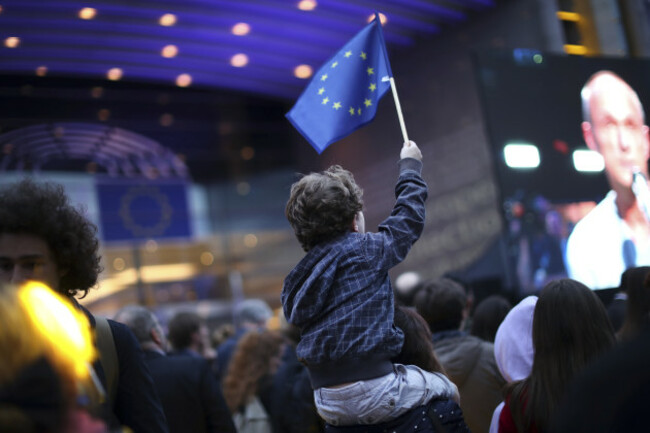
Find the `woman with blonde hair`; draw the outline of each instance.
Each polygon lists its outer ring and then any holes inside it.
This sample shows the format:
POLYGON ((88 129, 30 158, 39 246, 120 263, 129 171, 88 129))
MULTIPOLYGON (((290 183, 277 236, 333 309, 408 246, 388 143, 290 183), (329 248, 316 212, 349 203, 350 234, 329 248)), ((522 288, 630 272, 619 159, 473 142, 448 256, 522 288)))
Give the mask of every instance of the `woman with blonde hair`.
POLYGON ((226 402, 233 415, 233 419, 239 433, 270 433, 272 428, 268 413, 270 404, 260 395, 264 388, 270 386, 272 377, 278 369, 285 342, 281 334, 274 331, 251 331, 243 336, 237 345, 232 359, 229 364, 228 371, 223 384, 223 391, 226 402))

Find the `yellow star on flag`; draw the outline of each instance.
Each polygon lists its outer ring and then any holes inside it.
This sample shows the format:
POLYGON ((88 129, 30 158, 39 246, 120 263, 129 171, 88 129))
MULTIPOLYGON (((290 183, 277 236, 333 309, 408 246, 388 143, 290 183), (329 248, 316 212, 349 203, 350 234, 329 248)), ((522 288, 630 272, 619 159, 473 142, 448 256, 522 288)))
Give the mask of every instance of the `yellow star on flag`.
POLYGON ((336 60, 332 65, 332 66, 330 67, 335 68, 338 66, 338 62, 336 60))
POLYGON ((318 89, 318 95, 322 95, 325 91, 325 88, 324 87, 320 87, 322 88, 318 89))
POLYGON ((323 105, 327 104, 329 102, 329 98, 327 97, 323 99, 322 102, 323 105))
POLYGON ((374 68, 372 68, 368 67, 367 70, 368 75, 373 75, 374 73, 374 68))
POLYGON ((376 85, 375 83, 371 83, 369 87, 369 90, 374 92, 375 91, 377 86, 376 85))
POLYGON ((352 117, 355 113, 355 111, 354 107, 350 107, 350 109, 348 111, 352 117))
POLYGON ((358 115, 361 115, 362 111, 361 108, 358 108, 358 115))
POLYGON ((340 102, 336 102, 333 104, 333 108, 337 110, 341 108, 341 104, 340 102))
POLYGON ((327 74, 323 74, 321 77, 321 81, 323 81, 327 80, 328 76, 327 74))
POLYGON ((348 52, 345 52, 344 56, 345 58, 349 58, 352 54, 352 52, 350 51, 346 51, 348 52))
POLYGON ((365 99, 364 104, 367 107, 371 106, 372 104, 371 100, 369 99, 365 99))
POLYGON ((367 54, 365 52, 361 52, 360 57, 364 60, 368 59, 367 58, 367 54))

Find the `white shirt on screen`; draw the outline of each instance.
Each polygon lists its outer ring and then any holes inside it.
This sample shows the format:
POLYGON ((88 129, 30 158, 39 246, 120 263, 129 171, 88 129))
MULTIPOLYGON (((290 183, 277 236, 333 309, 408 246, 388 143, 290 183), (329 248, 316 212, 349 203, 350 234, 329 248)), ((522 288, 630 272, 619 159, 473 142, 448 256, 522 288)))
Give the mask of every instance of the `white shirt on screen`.
POLYGON ((590 212, 578 222, 568 238, 566 256, 568 276, 581 282, 591 289, 598 289, 618 287, 620 283, 621 274, 629 267, 650 265, 650 249, 639 250, 631 239, 631 231, 625 222, 620 218, 615 202, 616 195, 615 191, 610 191, 604 199, 590 212))

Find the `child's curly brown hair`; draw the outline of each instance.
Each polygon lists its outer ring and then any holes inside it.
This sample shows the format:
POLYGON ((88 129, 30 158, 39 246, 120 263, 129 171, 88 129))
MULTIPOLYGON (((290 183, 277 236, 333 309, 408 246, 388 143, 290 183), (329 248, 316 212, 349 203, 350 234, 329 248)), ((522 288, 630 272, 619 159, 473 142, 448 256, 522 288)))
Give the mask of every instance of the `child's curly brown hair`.
POLYGON ((285 213, 303 249, 308 251, 319 243, 330 240, 350 230, 354 217, 363 207, 362 190, 355 182, 352 174, 338 165, 334 165, 323 172, 309 174, 292 185, 290 197, 286 206, 285 213))

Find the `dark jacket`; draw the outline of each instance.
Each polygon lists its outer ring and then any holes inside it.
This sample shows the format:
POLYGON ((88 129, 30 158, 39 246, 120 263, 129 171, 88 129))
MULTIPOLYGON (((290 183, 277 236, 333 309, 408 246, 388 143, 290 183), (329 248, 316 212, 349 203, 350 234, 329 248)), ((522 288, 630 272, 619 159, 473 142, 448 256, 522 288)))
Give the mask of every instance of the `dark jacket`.
POLYGON ((213 374, 207 360, 186 356, 166 356, 157 352, 145 350, 145 359, 151 374, 166 415, 170 433, 182 433, 186 432, 199 433, 235 433, 235 427, 217 381, 213 374))
MULTIPOLYGON (((121 426, 127 426, 135 433, 168 433, 168 429, 162 407, 157 395, 139 343, 128 327, 120 323, 109 320, 109 324, 113 336, 119 367, 118 383, 115 401, 111 414, 114 418, 108 418, 109 424, 115 425, 115 418, 121 426)), ((94 364, 94 368, 100 380, 106 386, 104 369, 98 359, 94 364)), ((95 327, 95 318, 83 308, 86 313, 93 328, 95 327)))
POLYGON ((297 347, 298 358, 307 365, 313 388, 378 377, 393 372, 390 359, 401 351, 404 335, 393 323, 394 300, 388 270, 402 261, 421 233, 424 225, 427 187, 420 174, 422 163, 414 159, 406 158, 400 161, 400 174, 395 190, 397 199, 391 215, 380 225, 377 233, 362 233, 349 232, 329 241, 320 243, 311 249, 286 278, 282 293, 282 300, 285 317, 301 330, 301 340, 297 347))
POLYGON ((447 433, 471 433, 463 418, 463 413, 457 403, 449 399, 434 399, 426 405, 415 408, 411 410, 392 421, 380 424, 370 425, 344 426, 336 426, 326 425, 325 433, 447 433))
POLYGON ((459 331, 444 331, 433 335, 434 349, 435 353, 450 379, 458 388, 460 396, 460 402, 468 427, 475 432, 488 432, 494 410, 503 399, 502 390, 506 383, 497 367, 493 344, 459 331))

